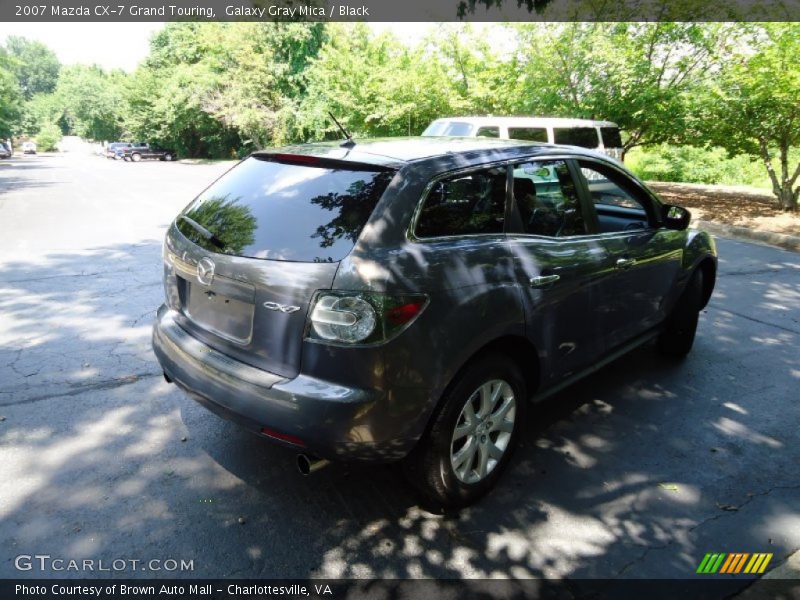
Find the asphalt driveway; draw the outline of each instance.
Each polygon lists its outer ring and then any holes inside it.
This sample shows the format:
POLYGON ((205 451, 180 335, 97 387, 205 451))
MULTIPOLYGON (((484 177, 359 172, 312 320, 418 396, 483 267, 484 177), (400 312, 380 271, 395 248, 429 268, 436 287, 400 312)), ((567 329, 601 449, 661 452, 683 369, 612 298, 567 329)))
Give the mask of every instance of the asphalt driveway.
MULTIPOLYGON (((167 573, 177 577, 432 577, 691 578, 705 552, 772 552, 774 568, 800 547, 800 255, 761 246, 718 239, 721 260, 717 291, 701 319, 695 350, 684 363, 663 362, 650 347, 639 349, 531 412, 528 436, 499 487, 478 505, 455 516, 434 515, 421 510, 395 467, 330 467, 307 479, 296 475, 293 452, 272 445, 210 414, 164 381, 150 349, 150 324, 162 297, 160 256, 162 234, 174 214, 229 164, 125 163, 84 156, 37 157, 0 161, 0 447, 0 577, 85 576, 92 574, 16 569, 15 556, 41 553, 65 559, 192 560, 193 570, 167 573)), ((138 568, 121 573, 130 577, 155 575, 138 568)))

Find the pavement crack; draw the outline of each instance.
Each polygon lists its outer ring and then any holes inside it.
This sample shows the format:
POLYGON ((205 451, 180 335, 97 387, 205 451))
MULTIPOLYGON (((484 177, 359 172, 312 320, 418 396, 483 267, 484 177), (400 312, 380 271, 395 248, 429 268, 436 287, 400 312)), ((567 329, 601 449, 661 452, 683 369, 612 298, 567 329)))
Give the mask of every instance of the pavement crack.
POLYGON ((755 318, 729 309, 717 309, 721 313, 726 313, 743 318, 750 321, 771 327, 797 335, 800 335, 800 331, 798 331, 779 325, 755 318))
POLYGON ((121 377, 84 384, 73 384, 74 388, 69 391, 30 397, 20 400, 2 404, 2 406, 12 406, 29 404, 57 398, 75 396, 87 392, 101 390, 107 390, 114 389, 135 383, 143 379, 163 376, 161 372, 146 371, 121 377))
MULTIPOLYGON (((779 490, 791 490, 800 489, 800 484, 795 485, 779 485, 773 486, 762 492, 749 494, 747 499, 739 505, 731 505, 736 510, 722 510, 721 508, 719 513, 706 518, 688 529, 686 533, 691 533, 710 522, 738 513, 741 509, 749 504, 756 498, 766 497, 774 491, 779 490)), ((617 572, 614 577, 620 577, 633 566, 643 561, 651 551, 662 550, 666 549, 673 545, 677 540, 673 539, 666 543, 659 545, 648 545, 641 554, 621 567, 617 572)))
POLYGON ((779 268, 758 269, 754 270, 742 271, 732 271, 730 272, 722 271, 718 274, 720 278, 724 277, 726 278, 730 277, 743 276, 756 275, 778 273, 786 270, 786 267, 777 267, 779 268))
POLYGON ((6 280, 0 281, 0 283, 7 284, 25 283, 43 281, 55 279, 67 278, 87 277, 101 275, 109 272, 82 272, 80 273, 54 275, 41 277, 6 280))
POLYGON ((133 327, 137 326, 140 321, 146 317, 156 314, 157 308, 154 308, 142 314, 132 321, 131 327, 133 327))

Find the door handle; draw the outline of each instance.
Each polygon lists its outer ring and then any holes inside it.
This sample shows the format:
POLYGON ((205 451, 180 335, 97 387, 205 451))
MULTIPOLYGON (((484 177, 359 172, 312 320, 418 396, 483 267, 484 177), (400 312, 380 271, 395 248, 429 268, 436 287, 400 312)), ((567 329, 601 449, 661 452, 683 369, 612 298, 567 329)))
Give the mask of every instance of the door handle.
POLYGON ((549 275, 537 276, 530 279, 530 285, 533 287, 543 287, 556 282, 560 279, 560 276, 556 274, 549 275))
POLYGON ((615 267, 618 269, 628 269, 636 264, 636 260, 628 258, 621 258, 616 261, 615 267))

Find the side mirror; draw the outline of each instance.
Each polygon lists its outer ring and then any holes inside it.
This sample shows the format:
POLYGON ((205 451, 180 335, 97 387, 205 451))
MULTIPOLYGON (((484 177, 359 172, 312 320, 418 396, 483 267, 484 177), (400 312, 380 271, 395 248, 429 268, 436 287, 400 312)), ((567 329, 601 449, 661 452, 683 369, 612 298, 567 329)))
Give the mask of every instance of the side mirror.
POLYGON ((663 218, 665 227, 672 230, 684 230, 688 228, 691 218, 691 213, 686 209, 682 207, 673 205, 663 205, 663 218))

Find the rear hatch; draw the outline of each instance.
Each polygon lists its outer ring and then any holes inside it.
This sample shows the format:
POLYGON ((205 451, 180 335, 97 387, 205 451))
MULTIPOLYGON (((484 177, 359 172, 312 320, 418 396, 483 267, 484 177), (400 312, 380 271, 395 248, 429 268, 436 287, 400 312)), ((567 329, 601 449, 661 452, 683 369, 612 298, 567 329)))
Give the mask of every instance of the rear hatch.
POLYGON ((169 229, 165 251, 167 303, 179 313, 178 322, 185 330, 215 349, 245 363, 285 377, 295 377, 299 371, 306 316, 315 291, 330 288, 341 259, 348 255, 395 171, 380 166, 299 155, 276 154, 252 156, 224 175, 186 208, 169 229))

